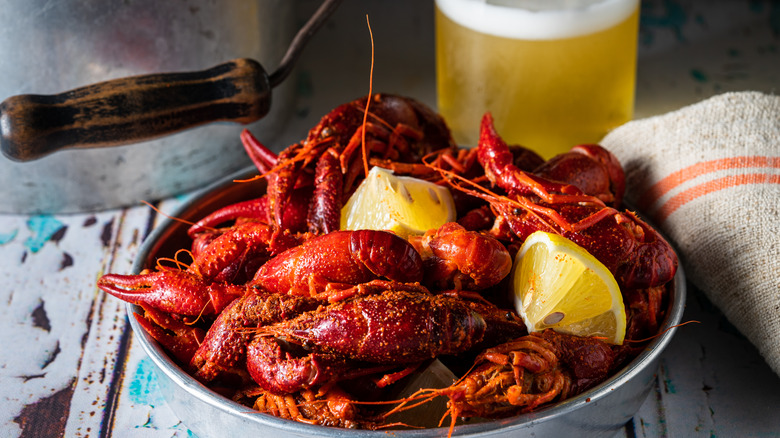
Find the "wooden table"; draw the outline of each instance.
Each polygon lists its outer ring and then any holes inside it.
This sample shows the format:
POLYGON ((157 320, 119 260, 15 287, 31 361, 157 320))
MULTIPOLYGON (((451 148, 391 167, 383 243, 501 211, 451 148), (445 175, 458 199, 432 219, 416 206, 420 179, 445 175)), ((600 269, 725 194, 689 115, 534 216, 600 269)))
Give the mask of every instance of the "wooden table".
MULTIPOLYGON (((129 273, 140 244, 162 217, 141 204, 123 209, 67 215, 0 215, 0 340, 0 436, 17 437, 64 436, 71 437, 183 437, 192 435, 170 410, 159 391, 152 364, 133 339, 123 303, 102 293, 94 284, 102 273, 129 273)), ((780 436, 780 377, 771 371, 756 350, 692 284, 684 319, 701 321, 681 328, 663 356, 652 393, 620 436, 665 437, 780 436)), ((758 90, 777 93, 780 83, 780 9, 777 2, 740 2, 716 1, 703 4, 680 0, 643 3, 636 116, 640 118, 665 112, 727 90, 758 90)), ((367 92, 370 50, 365 15, 369 15, 376 44, 374 90, 400 92, 434 105, 432 2, 392 2, 347 0, 307 50, 296 71, 298 83, 297 113, 276 145, 279 149, 301 138, 330 108, 367 92)), ((189 193, 159 202, 159 209, 170 212, 193 194, 189 193)), ((307 17, 319 2, 300 0, 300 17, 307 17)))

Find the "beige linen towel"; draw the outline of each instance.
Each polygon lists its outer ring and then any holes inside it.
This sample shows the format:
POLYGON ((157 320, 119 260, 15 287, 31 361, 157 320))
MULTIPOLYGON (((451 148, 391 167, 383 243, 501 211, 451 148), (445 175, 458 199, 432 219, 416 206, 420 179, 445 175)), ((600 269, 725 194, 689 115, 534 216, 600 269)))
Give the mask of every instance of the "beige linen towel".
POLYGON ((601 142, 620 159, 626 171, 628 192, 625 198, 653 220, 673 242, 678 250, 688 279, 711 299, 734 325, 754 344, 775 372, 780 374, 780 97, 756 92, 739 92, 722 94, 664 115, 633 121, 615 129, 601 142))

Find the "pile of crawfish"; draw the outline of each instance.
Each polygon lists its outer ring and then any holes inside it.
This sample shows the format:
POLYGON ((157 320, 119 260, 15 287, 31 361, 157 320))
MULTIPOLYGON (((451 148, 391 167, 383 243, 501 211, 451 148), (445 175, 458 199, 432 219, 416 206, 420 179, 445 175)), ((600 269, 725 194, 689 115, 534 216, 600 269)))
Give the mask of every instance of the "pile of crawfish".
POLYGON ((625 174, 615 156, 598 145, 579 145, 547 161, 521 146, 508 146, 494 129, 490 113, 484 116, 477 148, 457 148, 441 116, 411 98, 376 93, 335 108, 303 140, 276 155, 245 130, 240 139, 268 186, 259 197, 219 209, 190 227, 192 263, 173 266, 158 265, 137 275, 104 274, 97 283, 101 290, 144 309, 134 317, 194 378, 221 394, 266 413, 311 424, 372 429, 398 425, 388 422, 389 414, 445 396, 452 427, 459 418, 500 418, 527 412, 576 395, 600 383, 637 354, 658 331, 665 314, 669 285, 678 265, 674 251, 658 233, 630 211, 620 210, 625 174), (549 330, 529 334, 511 304, 508 276, 514 256, 525 238, 537 229, 560 234, 584 247, 613 273, 624 294, 628 323, 624 345, 612 345, 595 338, 581 338, 549 330), (456 202, 457 221, 409 238, 378 230, 339 231, 341 208, 373 165, 448 186, 456 202), (410 396, 393 399, 394 390, 435 360, 440 360, 458 376, 449 387, 424 389, 410 396))

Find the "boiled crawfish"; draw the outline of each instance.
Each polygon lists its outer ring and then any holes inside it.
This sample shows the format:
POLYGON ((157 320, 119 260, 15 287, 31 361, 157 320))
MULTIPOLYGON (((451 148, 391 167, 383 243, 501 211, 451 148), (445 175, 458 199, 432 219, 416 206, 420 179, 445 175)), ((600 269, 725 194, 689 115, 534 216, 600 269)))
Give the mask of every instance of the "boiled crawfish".
MULTIPOLYGON (((508 274, 511 260, 505 249, 492 237, 479 233, 466 231, 456 224, 446 224, 432 234, 434 241, 415 244, 424 249, 422 256, 411 243, 390 232, 373 230, 341 231, 313 237, 270 258, 255 271, 247 276, 252 280, 242 284, 223 281, 216 275, 206 276, 203 272, 223 272, 235 264, 252 244, 241 244, 253 235, 245 232, 240 239, 229 239, 222 254, 210 252, 218 245, 213 244, 186 270, 167 268, 156 271, 145 271, 137 275, 106 274, 98 280, 98 287, 108 293, 133 304, 149 306, 162 311, 185 315, 219 315, 232 300, 259 289, 270 292, 319 297, 332 300, 342 299, 356 291, 351 286, 362 285, 358 290, 369 288, 371 280, 384 279, 405 283, 422 282, 425 265, 449 266, 445 271, 430 279, 432 285, 442 282, 467 282, 459 278, 476 278, 482 288, 493 286, 508 274), (428 248, 437 247, 436 254, 428 248)), ((236 230, 244 229, 246 224, 236 226, 236 230)))
MULTIPOLYGON (((422 260, 411 244, 396 235, 385 231, 362 230, 337 232, 314 237, 267 260, 257 271, 252 273, 250 282, 241 284, 222 281, 203 272, 223 272, 246 252, 244 240, 251 240, 252 234, 242 234, 241 239, 231 239, 222 254, 204 251, 186 271, 167 267, 157 271, 145 271, 137 275, 106 274, 98 280, 98 287, 108 293, 133 304, 149 306, 166 312, 187 315, 217 315, 234 300, 259 288, 271 292, 306 295, 328 294, 382 277, 403 282, 413 282, 422 280, 422 260)), ((243 224, 236 229, 243 229, 243 224)))
POLYGON ((476 357, 474 368, 451 386, 440 389, 424 389, 406 399, 393 411, 402 410, 410 402, 445 396, 449 399, 447 412, 451 415, 450 435, 458 417, 502 418, 533 410, 558 400, 562 400, 582 392, 606 378, 613 369, 615 362, 615 355, 610 345, 595 339, 578 337, 559 333, 549 330, 520 337, 484 350, 476 357))
MULTIPOLYGON (((621 198, 623 182, 622 171, 615 168, 619 164, 604 150, 597 162, 603 163, 609 182, 605 184, 587 184, 588 188, 602 193, 588 194, 574 184, 557 181, 519 169, 513 162, 513 157, 507 144, 498 136, 489 113, 483 117, 478 148, 480 161, 489 180, 507 194, 501 196, 465 189, 489 202, 493 211, 518 240, 522 241, 535 231, 541 230, 563 235, 584 248, 608 268, 623 288, 646 288, 665 284, 674 277, 678 262, 675 252, 663 237, 631 211, 620 211, 605 204, 604 199, 614 201, 621 198)), ((598 149, 593 145, 589 149, 598 149)))
POLYGON ((437 296, 422 292, 399 291, 392 288, 380 294, 354 297, 279 323, 259 328, 257 334, 248 348, 247 366, 254 380, 263 388, 275 393, 288 393, 329 382, 336 370, 344 370, 344 363, 334 362, 341 359, 393 366, 416 363, 442 355, 458 354, 486 344, 492 345, 525 332, 525 326, 514 313, 481 303, 468 301, 452 296, 437 296), (288 342, 305 346, 312 350, 300 358, 292 358, 272 337, 283 338, 288 342))
POLYGON ((320 234, 338 230, 341 207, 368 170, 365 166, 368 161, 374 159, 405 163, 419 163, 422 157, 434 151, 456 148, 448 128, 441 117, 426 106, 411 98, 379 93, 363 97, 339 106, 323 117, 302 142, 290 146, 277 156, 245 130, 241 137, 245 148, 268 183, 267 194, 254 200, 230 206, 215 212, 197 223, 190 231, 192 236, 208 227, 239 217, 259 218, 281 230, 304 231, 320 234))
POLYGON ((233 399, 238 402, 250 406, 259 412, 266 413, 277 417, 304 423, 329 427, 336 427, 352 429, 377 429, 384 426, 379 422, 361 414, 360 410, 348 394, 336 385, 331 385, 323 391, 304 390, 293 394, 274 394, 257 387, 251 387, 241 390, 233 399))
POLYGON ((413 99, 379 93, 336 107, 302 140, 276 155, 245 130, 240 141, 268 184, 266 194, 213 212, 190 228, 192 263, 182 269, 159 266, 135 276, 107 274, 98 281, 99 288, 145 309, 136 319, 198 380, 214 387, 233 388, 235 397, 261 411, 308 423, 344 427, 378 428, 383 417, 363 416, 348 390, 350 383, 367 379, 375 390, 398 381, 434 356, 476 361, 474 368, 448 388, 424 391, 401 404, 445 395, 453 420, 459 416, 501 417, 529 411, 580 392, 600 382, 643 347, 640 338, 654 336, 662 317, 668 280, 673 276, 678 262, 667 242, 631 212, 619 210, 625 186, 623 171, 614 156, 598 145, 581 145, 546 162, 524 147, 506 145, 494 130, 489 113, 483 120, 480 142, 476 149, 456 149, 442 118, 413 99), (614 273, 624 293, 628 319, 627 339, 636 343, 618 346, 549 331, 529 335, 514 311, 495 304, 505 289, 515 250, 533 230, 559 232, 587 249, 614 273), (338 231, 340 209, 370 167, 377 165, 453 187, 459 220, 406 240, 386 231, 338 231))

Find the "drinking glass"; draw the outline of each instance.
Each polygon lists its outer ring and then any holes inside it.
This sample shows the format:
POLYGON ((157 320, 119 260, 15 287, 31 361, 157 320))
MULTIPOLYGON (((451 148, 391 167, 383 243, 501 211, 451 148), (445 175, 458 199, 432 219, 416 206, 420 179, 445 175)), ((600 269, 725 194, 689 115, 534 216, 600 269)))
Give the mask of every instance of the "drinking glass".
POLYGON ((633 118, 639 11, 639 0, 436 0, 436 61, 438 109, 449 125, 456 141, 461 145, 472 146, 477 144, 480 120, 485 112, 492 113, 498 133, 510 144, 519 144, 534 150, 546 159, 568 150, 575 144, 598 143, 609 130, 633 118))

